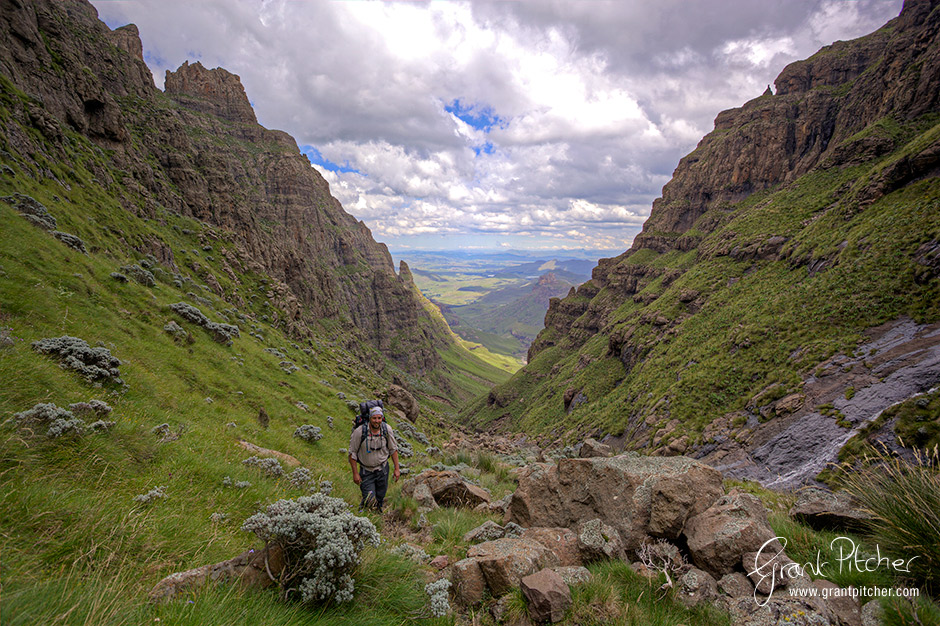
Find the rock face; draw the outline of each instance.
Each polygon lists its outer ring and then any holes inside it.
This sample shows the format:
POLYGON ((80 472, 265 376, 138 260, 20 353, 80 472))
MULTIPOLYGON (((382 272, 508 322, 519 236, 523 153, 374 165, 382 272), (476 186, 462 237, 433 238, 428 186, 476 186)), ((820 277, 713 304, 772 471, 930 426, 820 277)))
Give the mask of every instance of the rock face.
POLYGON ((519 486, 510 503, 506 518, 523 526, 561 527, 572 528, 584 521, 595 519, 615 529, 622 539, 625 550, 636 550, 647 537, 678 538, 689 518, 703 512, 723 494, 722 479, 719 472, 699 462, 682 457, 658 458, 624 455, 610 458, 562 459, 557 465, 541 464, 530 466, 519 477, 519 486))
MULTIPOLYGON (((366 225, 347 214, 289 135, 259 126, 239 77, 222 69, 207 69, 199 63, 184 63, 176 72, 167 72, 165 96, 155 89, 136 28, 132 24, 111 32, 85 0, 33 0, 2 3, 0 17, 9 27, 0 32, 0 70, 19 89, 33 97, 23 114, 56 146, 62 145, 62 128, 72 128, 113 153, 108 168, 96 173, 104 193, 112 193, 133 214, 154 219, 163 210, 193 218, 213 227, 214 240, 201 241, 203 246, 217 246, 227 268, 264 273, 275 279, 259 294, 249 294, 233 270, 224 281, 197 262, 186 268, 233 305, 260 294, 268 302, 270 322, 301 338, 327 318, 336 324, 335 338, 361 358, 378 351, 412 374, 434 377, 439 359, 434 347, 450 343, 445 327, 423 310, 409 272, 397 275, 386 246, 374 241, 366 225), (110 172, 122 172, 123 180, 115 181, 110 172)), ((33 161, 32 154, 48 151, 10 125, 4 131, 25 164, 33 161)), ((141 250, 170 250, 165 241, 142 242, 141 250)), ((48 155, 67 163, 70 157, 63 147, 62 154, 48 155)), ((368 362, 381 370, 373 356, 368 362)))

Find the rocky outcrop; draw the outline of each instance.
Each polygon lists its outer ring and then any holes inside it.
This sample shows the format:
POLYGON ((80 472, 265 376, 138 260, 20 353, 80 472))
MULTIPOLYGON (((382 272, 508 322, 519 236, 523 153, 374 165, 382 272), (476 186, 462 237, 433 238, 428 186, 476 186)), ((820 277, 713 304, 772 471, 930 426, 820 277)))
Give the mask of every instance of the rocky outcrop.
POLYGON ((256 124, 257 120, 239 77, 221 68, 206 70, 199 61, 192 65, 187 61, 175 72, 166 71, 165 92, 180 102, 184 102, 189 108, 233 122, 247 124, 256 124))
POLYGON ((513 495, 506 518, 525 527, 532 526, 574 528, 583 521, 597 519, 617 530, 627 550, 636 550, 647 537, 678 538, 688 519, 706 510, 723 492, 720 473, 704 464, 684 457, 659 458, 623 455, 609 458, 561 459, 557 465, 539 464, 530 466, 519 475, 519 487, 513 495))

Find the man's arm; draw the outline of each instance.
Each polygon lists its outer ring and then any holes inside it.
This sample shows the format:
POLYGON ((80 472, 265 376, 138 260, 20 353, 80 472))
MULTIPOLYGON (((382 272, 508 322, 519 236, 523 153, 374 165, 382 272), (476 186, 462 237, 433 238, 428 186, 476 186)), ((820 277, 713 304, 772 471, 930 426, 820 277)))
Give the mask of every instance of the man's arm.
POLYGON ((394 450, 390 455, 393 461, 394 469, 394 480, 397 482, 400 476, 399 459, 398 450, 394 450))
POLYGON ((353 480, 356 485, 361 485, 361 477, 358 471, 358 459, 355 451, 356 451, 361 443, 361 436, 360 429, 356 428, 351 434, 349 451, 348 455, 348 459, 352 470, 353 480))
MULTIPOLYGON (((361 485, 361 477, 358 471, 358 463, 356 459, 350 454, 348 458, 352 470, 353 480, 356 485, 361 485)), ((397 467, 397 461, 396 463, 396 469, 397 467)), ((397 468, 396 471, 397 474, 397 468)))

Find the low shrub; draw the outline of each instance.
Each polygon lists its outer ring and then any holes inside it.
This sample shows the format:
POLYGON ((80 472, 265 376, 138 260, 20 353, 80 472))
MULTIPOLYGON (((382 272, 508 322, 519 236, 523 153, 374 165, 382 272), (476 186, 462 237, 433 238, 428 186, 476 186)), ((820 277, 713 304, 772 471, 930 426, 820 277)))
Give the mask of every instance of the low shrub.
POLYGON ((179 302, 170 305, 170 308, 184 319, 198 325, 203 327, 211 333, 216 341, 227 345, 231 345, 233 338, 240 336, 240 332, 237 326, 229 324, 213 322, 207 317, 197 308, 185 302, 179 302))
POLYGON ((249 517, 242 525, 242 529, 254 533, 268 545, 276 545, 282 550, 285 566, 278 580, 284 598, 290 590, 299 589, 301 601, 309 603, 334 601, 339 603, 352 601, 355 588, 354 574, 364 545, 379 546, 380 536, 368 518, 354 516, 345 501, 318 493, 293 500, 280 500, 267 507, 265 511, 249 517))
POLYGON ((307 424, 300 426, 294 431, 293 436, 308 442, 313 443, 320 440, 323 437, 321 428, 310 424, 307 424))
POLYGON ((136 282, 147 287, 152 287, 156 285, 156 281, 153 273, 137 264, 131 264, 120 267, 120 272, 127 275, 136 282))
POLYGON ((133 498, 134 502, 142 504, 149 504, 157 500, 166 498, 167 496, 165 492, 167 486, 158 486, 143 494, 138 495, 133 498))
POLYGON ((57 356, 64 368, 75 370, 87 380, 91 382, 102 381, 123 385, 119 370, 121 364, 120 360, 113 356, 108 349, 101 347, 92 348, 86 341, 76 337, 62 336, 63 337, 41 339, 32 343, 33 349, 43 354, 57 356))
POLYGON ((88 403, 77 403, 69 406, 70 411, 50 403, 40 403, 26 411, 14 414, 14 420, 24 427, 31 428, 46 428, 46 437, 53 439, 68 435, 81 435, 90 430, 97 433, 109 431, 116 423, 98 420, 89 425, 72 411, 82 414, 108 415, 112 408, 105 403, 97 400, 93 400, 88 403))
POLYGON ((256 456, 252 456, 242 462, 245 465, 258 467, 265 475, 273 477, 279 477, 284 475, 284 470, 279 461, 274 458, 260 458, 256 456))

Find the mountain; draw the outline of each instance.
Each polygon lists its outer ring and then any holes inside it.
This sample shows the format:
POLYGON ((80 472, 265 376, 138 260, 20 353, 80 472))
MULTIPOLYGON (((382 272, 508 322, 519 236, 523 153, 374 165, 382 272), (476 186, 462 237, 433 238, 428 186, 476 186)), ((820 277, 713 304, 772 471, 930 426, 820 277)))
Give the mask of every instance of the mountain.
POLYGON ((454 386, 453 366, 440 358, 440 351, 457 349, 445 326, 426 309, 403 264, 398 274, 386 246, 375 241, 366 225, 347 214, 288 134, 260 127, 239 78, 225 70, 187 63, 166 75, 164 93, 156 89, 142 55, 142 44, 133 24, 111 31, 86 1, 4 2, 0 11, 7 27, 0 35, 0 71, 3 75, 3 145, 7 193, 32 188, 88 244, 90 252, 125 259, 151 254, 171 274, 187 272, 232 307, 308 343, 322 337, 336 342, 388 381, 395 377, 460 400, 487 388, 485 382, 454 386), (194 220, 198 226, 183 233, 176 217, 194 220), (104 203, 114 201, 124 214, 107 216, 104 203))
MULTIPOLYGON (((451 328, 463 338, 482 343, 495 351, 500 347, 516 357, 524 357, 529 346, 543 326, 545 315, 551 300, 565 295, 576 286, 567 277, 577 278, 576 274, 564 272, 562 277, 549 270, 534 281, 495 289, 469 304, 460 306, 440 306, 451 328)), ((497 276, 515 276, 516 268, 510 268, 497 276)), ((546 263, 537 263, 533 269, 542 268, 546 263)))
POLYGON ((775 82, 776 90, 717 116, 714 128, 678 166, 631 248, 617 257, 600 260, 590 280, 564 299, 551 302, 545 326, 528 351, 529 365, 466 409, 463 415, 477 426, 540 433, 544 441, 571 442, 589 434, 612 436, 615 444, 656 454, 688 454, 706 458, 728 472, 771 482, 784 475, 790 483, 810 479, 852 434, 890 404, 932 389, 940 382, 936 324, 940 318, 940 5, 936 0, 909 0, 900 15, 876 32, 856 40, 837 42, 784 69, 775 82))

